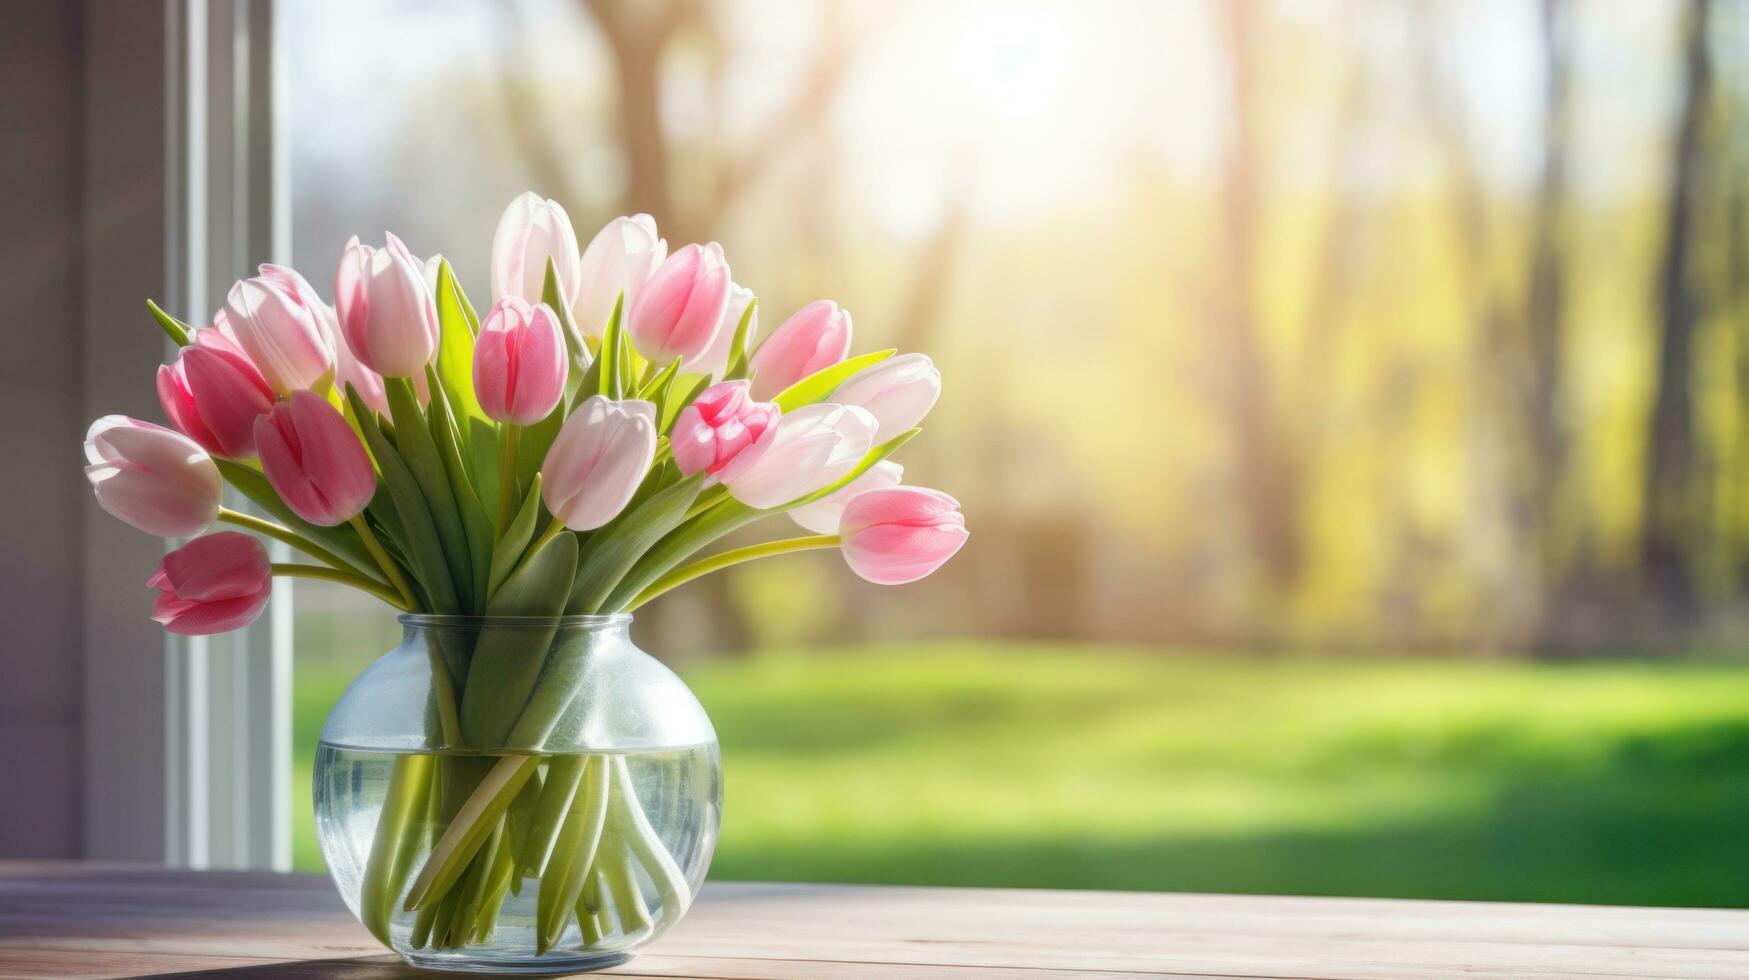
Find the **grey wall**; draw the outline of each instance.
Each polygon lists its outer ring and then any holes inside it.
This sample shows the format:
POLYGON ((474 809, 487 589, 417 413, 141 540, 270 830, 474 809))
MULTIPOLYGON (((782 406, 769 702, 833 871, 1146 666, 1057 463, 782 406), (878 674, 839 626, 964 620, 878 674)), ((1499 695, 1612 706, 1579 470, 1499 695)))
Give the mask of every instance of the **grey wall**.
POLYGON ((0 337, 0 432, 5 433, 0 466, 0 787, 0 857, 164 857, 166 844, 165 648, 162 632, 149 620, 150 592, 143 584, 163 544, 102 514, 83 479, 80 443, 89 420, 109 412, 159 419, 151 379, 166 344, 143 311, 143 297, 162 294, 167 282, 166 8, 162 4, 87 2, 9 4, 0 38, 0 337))
POLYGON ((7 29, 0 33, 0 141, 0 305, 6 349, 0 356, 0 424, 5 431, 4 464, 0 464, 0 539, 5 551, 0 590, 0 775, 9 792, 0 805, 0 856, 72 856, 82 846, 80 697, 81 685, 81 553, 86 494, 76 452, 83 433, 82 302, 82 16, 78 4, 30 3, 7 7, 7 29))

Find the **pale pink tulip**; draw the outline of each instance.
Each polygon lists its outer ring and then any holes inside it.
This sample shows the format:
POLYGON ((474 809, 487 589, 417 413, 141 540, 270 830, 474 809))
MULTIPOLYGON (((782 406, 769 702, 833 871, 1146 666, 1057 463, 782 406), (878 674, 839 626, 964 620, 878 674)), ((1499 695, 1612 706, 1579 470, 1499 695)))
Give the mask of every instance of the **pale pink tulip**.
POLYGON ((242 459, 255 454, 254 424, 257 417, 272 410, 275 394, 249 360, 220 337, 220 346, 201 342, 200 334, 217 334, 210 330, 197 331, 196 342, 180 350, 175 363, 159 367, 156 384, 161 406, 175 427, 215 455, 242 459))
POLYGON ((553 261, 563 298, 569 302, 578 295, 582 283, 578 241, 572 224, 564 208, 557 201, 543 199, 533 192, 525 192, 512 201, 501 217, 492 242, 490 266, 493 300, 514 296, 533 304, 542 301, 546 267, 549 257, 553 261))
POLYGON ((225 323, 233 340, 275 392, 284 396, 292 391, 326 386, 332 379, 336 360, 332 340, 319 308, 285 276, 275 274, 237 281, 226 296, 225 323))
POLYGON ((614 401, 598 394, 587 399, 570 414, 547 454, 540 471, 542 498, 553 515, 571 530, 585 531, 601 527, 620 513, 636 491, 653 462, 657 438, 654 403, 641 400, 614 401))
MULTIPOLYGON (((741 320, 756 298, 750 289, 731 283, 729 297, 712 344, 705 352, 696 358, 683 364, 681 369, 686 372, 722 376, 726 371, 733 353, 730 349, 741 320)), ((758 331, 758 312, 755 306, 746 337, 747 343, 751 344, 758 331)))
POLYGON ((393 234, 385 234, 386 246, 380 250, 360 243, 356 236, 347 243, 336 273, 336 310, 346 346, 363 366, 385 377, 412 378, 420 376, 435 354, 439 333, 435 304, 420 263, 393 234))
POLYGON ((532 306, 516 296, 499 300, 485 318, 476 342, 473 365, 474 386, 482 409, 493 419, 518 425, 531 425, 547 417, 563 395, 568 367, 567 351, 557 314, 545 304, 532 306))
POLYGON ((100 505, 107 512, 144 532, 163 537, 179 537, 199 533, 218 517, 223 486, 219 472, 208 453, 189 437, 164 427, 114 414, 97 419, 88 431, 84 446, 87 461, 86 474, 100 505))
POLYGON ((833 301, 821 300, 806 305, 793 314, 760 345, 751 358, 753 392, 756 398, 770 399, 803 378, 843 360, 849 352, 852 336, 852 321, 849 311, 840 309, 833 301))
POLYGON ((573 302, 573 322, 586 337, 601 337, 616 302, 623 293, 625 310, 629 310, 643 287, 667 256, 667 242, 659 236, 654 219, 648 213, 613 219, 596 234, 582 254, 579 291, 573 302))
POLYGON ((698 358, 711 347, 723 318, 731 284, 730 273, 721 246, 713 242, 703 245, 687 245, 668 257, 644 286, 630 309, 628 328, 635 349, 653 363, 664 366, 677 357, 685 361, 698 358))
POLYGON ((903 468, 900 464, 883 459, 845 486, 818 501, 791 509, 786 513, 800 526, 817 534, 833 534, 838 532, 843 512, 849 500, 866 491, 897 486, 902 482, 903 468))
POLYGON ((169 631, 184 635, 206 635, 237 629, 256 620, 271 596, 271 565, 264 545, 252 536, 228 531, 199 537, 166 555, 146 584, 160 591, 153 604, 152 617, 169 631))
POLYGON ((737 501, 759 509, 778 507, 826 487, 848 474, 872 447, 876 420, 859 407, 820 403, 801 408, 778 419, 750 446, 740 452, 718 475, 737 501))
POLYGON ((373 464, 355 432, 337 410, 320 396, 300 390, 256 422, 256 442, 264 474, 284 502, 303 519, 315 525, 332 526, 344 523, 362 511, 374 494, 377 482, 373 464))
POLYGON ((941 375, 927 355, 914 353, 895 356, 866 368, 843 383, 831 396, 832 402, 862 406, 876 417, 878 424, 877 439, 885 441, 915 427, 926 417, 941 395, 941 375))
POLYGON ((742 451, 758 439, 781 414, 774 404, 753 402, 749 396, 749 383, 744 380, 717 383, 705 390, 678 414, 670 436, 675 460, 681 472, 689 476, 702 470, 712 475, 719 473, 742 451))
POLYGON ((965 543, 969 535, 957 501, 943 492, 927 489, 901 486, 867 491, 852 498, 845 507, 840 523, 841 551, 847 563, 857 575, 875 584, 896 585, 915 581, 929 575, 954 555, 965 543))

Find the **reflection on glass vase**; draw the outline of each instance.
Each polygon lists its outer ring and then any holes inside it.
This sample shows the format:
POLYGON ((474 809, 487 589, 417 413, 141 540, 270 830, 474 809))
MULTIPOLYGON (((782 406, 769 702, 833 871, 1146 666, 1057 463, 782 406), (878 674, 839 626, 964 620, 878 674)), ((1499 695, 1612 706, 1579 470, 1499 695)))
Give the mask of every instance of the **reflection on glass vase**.
POLYGON ((353 912, 376 937, 417 967, 472 972, 573 972, 620 963, 683 916, 702 881, 716 841, 721 811, 720 761, 714 731, 700 704, 674 674, 630 642, 630 615, 545 618, 485 618, 406 615, 402 643, 363 672, 341 698, 323 728, 314 773, 315 827, 330 872, 353 912), (481 680, 471 687, 457 665, 481 680))

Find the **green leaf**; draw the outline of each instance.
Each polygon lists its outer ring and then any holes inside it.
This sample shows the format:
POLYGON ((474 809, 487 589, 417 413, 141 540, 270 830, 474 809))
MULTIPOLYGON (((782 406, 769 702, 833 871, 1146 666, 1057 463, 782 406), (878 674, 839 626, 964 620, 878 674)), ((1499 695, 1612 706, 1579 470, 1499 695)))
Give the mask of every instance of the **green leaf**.
POLYGON ((287 506, 262 473, 247 465, 230 460, 215 457, 214 461, 224 479, 250 500, 272 515, 290 529, 324 547, 346 561, 356 570, 375 580, 382 580, 382 573, 353 528, 346 524, 330 527, 316 525, 305 521, 287 506))
POLYGON ((377 424, 375 416, 352 386, 347 385, 347 396, 364 434, 367 446, 376 459, 384 485, 388 488, 398 523, 405 536, 411 570, 434 606, 432 611, 442 614, 458 614, 461 609, 443 552, 434 520, 416 479, 396 448, 386 438, 377 424))
POLYGON ((495 515, 497 507, 498 482, 495 476, 498 472, 498 429, 493 423, 475 418, 465 418, 470 431, 466 444, 475 474, 494 476, 477 481, 476 490, 487 513, 495 515))
POLYGON ((711 375, 681 375, 676 381, 673 389, 663 403, 659 405, 660 433, 665 435, 671 432, 680 412, 697 398, 711 382, 711 375))
POLYGON ((558 319, 567 348, 568 364, 565 391, 566 400, 573 398, 582 385, 589 362, 588 350, 581 334, 573 320, 571 311, 560 288, 555 263, 549 255, 547 262, 542 292, 542 302, 553 309, 558 319))
POLYGON ((678 372, 682 360, 677 356, 667 367, 663 369, 640 388, 635 397, 642 400, 655 401, 664 387, 671 384, 678 372))
POLYGON ((520 432, 517 448, 517 481, 519 485, 529 484, 538 472, 548 451, 562 428, 566 418, 565 405, 561 402, 547 417, 531 426, 523 427, 520 432))
POLYGON ((622 514, 591 536, 578 567, 576 579, 566 611, 570 613, 593 614, 601 611, 603 602, 632 567, 650 548, 681 523, 703 485, 705 475, 699 472, 656 494, 641 505, 622 514))
POLYGON ((723 375, 723 380, 737 380, 749 376, 750 354, 747 348, 751 326, 757 306, 756 297, 748 306, 737 325, 729 350, 729 360, 723 375))
POLYGON ((478 608, 473 595, 474 572, 469 553, 467 535, 456 498, 434 440, 425 425, 411 380, 403 378, 385 378, 384 383, 397 435, 397 447, 426 501, 461 609, 469 612, 478 608))
MULTIPOLYGON (((503 748, 529 702, 552 646, 556 628, 548 624, 482 631, 474 648, 469 679, 462 698, 460 721, 465 740, 471 749, 490 751, 503 748)), ((577 538, 566 531, 551 538, 513 571, 485 609, 489 617, 556 617, 564 611, 577 563, 577 538)))
POLYGON ((625 383, 623 378, 624 364, 622 349, 625 345, 623 317, 624 297, 623 291, 618 298, 603 333, 601 345, 595 366, 597 370, 599 382, 595 392, 612 399, 622 399, 625 383))
POLYGON ((855 374, 894 355, 897 349, 887 349, 848 359, 822 369, 796 382, 777 395, 773 400, 781 410, 787 413, 804 406, 825 400, 841 384, 855 374))
POLYGON ((488 597, 495 595, 505 580, 520 561, 534 533, 537 521, 542 511, 542 502, 540 494, 540 477, 536 473, 521 507, 492 551, 491 564, 486 593, 488 597))
POLYGON ((147 299, 147 307, 163 331, 179 346, 188 346, 192 341, 194 328, 164 311, 153 300, 147 299))
MULTIPOLYGON (((473 387, 472 367, 475 338, 479 329, 479 319, 466 297, 448 261, 440 260, 436 292, 436 303, 440 333, 436 370, 439 383, 431 388, 434 393, 440 390, 447 399, 453 415, 459 419, 475 418, 487 420, 473 387)), ((465 427, 459 434, 465 444, 471 437, 471 430, 465 427)))
POLYGON ((608 366, 617 362, 617 358, 608 358, 610 350, 609 340, 620 332, 623 298, 623 292, 612 310, 593 360, 582 376, 578 389, 571 395, 570 402, 573 406, 578 402, 594 394, 608 394, 608 380, 605 375, 608 366))
MULTIPOLYGON (((473 571, 471 590, 478 603, 483 604, 488 578, 493 532, 492 522, 474 489, 474 475, 469 473, 465 465, 457 431, 444 399, 433 397, 428 416, 432 438, 436 443, 460 511, 473 571)), ((437 379, 434 370, 427 366, 428 381, 435 387, 437 379)))

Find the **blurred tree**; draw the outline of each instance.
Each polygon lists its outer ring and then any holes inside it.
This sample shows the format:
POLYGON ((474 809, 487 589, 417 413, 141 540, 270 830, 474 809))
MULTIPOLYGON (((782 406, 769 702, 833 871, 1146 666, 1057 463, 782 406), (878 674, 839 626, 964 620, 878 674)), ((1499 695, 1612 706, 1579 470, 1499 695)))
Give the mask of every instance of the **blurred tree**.
POLYGON ((1221 313, 1215 328, 1216 396, 1222 404, 1234 456, 1231 480, 1239 496, 1251 552, 1260 567, 1264 603, 1291 588, 1299 574, 1302 557, 1298 511, 1300 480, 1277 415, 1277 399, 1263 348, 1257 299, 1258 245, 1261 236, 1264 187, 1261 177, 1262 73, 1259 64, 1259 3, 1233 2, 1216 6, 1227 57, 1229 104, 1225 174, 1221 194, 1222 295, 1216 304, 1221 313))
POLYGON ((1709 0, 1690 0, 1685 14, 1683 78, 1677 126, 1673 141, 1664 251, 1658 273, 1658 330, 1654 401, 1647 432, 1641 560, 1647 583, 1666 616, 1682 621, 1692 616, 1695 595, 1690 565, 1706 530, 1697 513, 1695 475, 1696 449, 1693 364, 1693 342, 1704 299, 1696 290, 1697 262, 1694 237, 1709 162, 1704 153, 1712 70, 1708 40, 1709 0))

